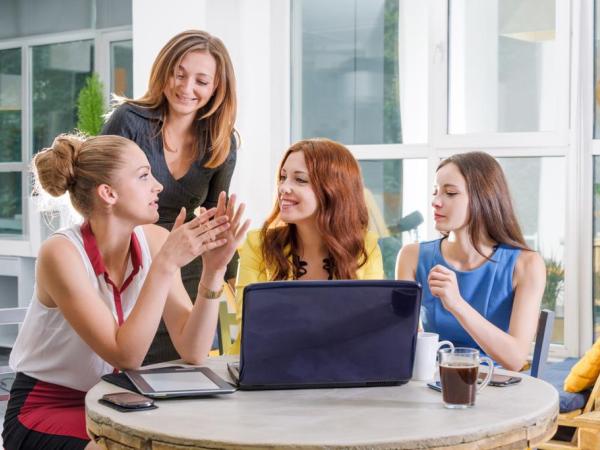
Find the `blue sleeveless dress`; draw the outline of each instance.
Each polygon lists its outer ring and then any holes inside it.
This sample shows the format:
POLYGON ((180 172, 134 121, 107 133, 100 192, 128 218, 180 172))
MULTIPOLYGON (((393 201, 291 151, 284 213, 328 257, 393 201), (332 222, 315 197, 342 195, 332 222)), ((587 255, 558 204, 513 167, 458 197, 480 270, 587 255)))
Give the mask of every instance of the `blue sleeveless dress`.
POLYGON ((418 264, 416 274, 416 279, 423 287, 421 318, 425 331, 434 332, 440 334, 440 340, 450 340, 455 346, 477 348, 484 354, 482 350, 451 313, 445 309, 440 299, 432 295, 427 282, 429 272, 437 264, 444 266, 455 272, 461 296, 486 319, 504 331, 508 332, 514 297, 513 282, 514 267, 521 250, 504 244, 499 244, 492 256, 490 261, 485 262, 482 266, 470 271, 459 271, 446 262, 441 252, 441 239, 436 240, 420 243, 418 264))

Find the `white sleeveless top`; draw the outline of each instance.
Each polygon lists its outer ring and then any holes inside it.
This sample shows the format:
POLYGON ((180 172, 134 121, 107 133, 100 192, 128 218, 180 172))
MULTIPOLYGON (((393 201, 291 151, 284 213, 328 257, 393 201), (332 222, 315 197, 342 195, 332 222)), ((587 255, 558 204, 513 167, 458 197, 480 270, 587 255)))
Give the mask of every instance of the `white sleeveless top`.
MULTIPOLYGON (((24 373, 39 380, 83 391, 87 391, 97 383, 102 375, 113 372, 114 368, 103 360, 88 346, 65 319, 59 308, 50 308, 40 303, 35 287, 32 300, 10 356, 10 365, 13 370, 24 373)), ((137 299, 151 264, 151 257, 142 227, 135 227, 130 246, 130 255, 122 291, 114 287, 108 276, 94 237, 88 224, 82 224, 61 230, 54 233, 68 239, 79 251, 90 282, 111 312, 116 322, 120 324, 127 318, 137 299)))

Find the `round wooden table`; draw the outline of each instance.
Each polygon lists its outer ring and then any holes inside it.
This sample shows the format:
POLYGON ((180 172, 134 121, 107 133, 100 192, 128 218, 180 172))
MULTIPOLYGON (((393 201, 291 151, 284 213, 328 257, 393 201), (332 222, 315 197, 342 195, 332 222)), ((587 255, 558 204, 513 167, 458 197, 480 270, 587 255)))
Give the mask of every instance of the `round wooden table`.
MULTIPOLYGON (((239 391, 233 394, 192 400, 162 400, 157 402, 158 410, 122 413, 97 403, 102 394, 124 390, 103 381, 90 390, 86 397, 86 417, 88 433, 107 448, 161 449, 249 449, 282 448, 306 449, 339 448, 364 449, 370 448, 421 449, 524 449, 549 439, 555 433, 558 410, 558 392, 546 382, 523 375, 522 383, 507 387, 488 387, 478 395, 476 407, 464 410, 450 410, 443 407, 441 394, 426 387, 425 382, 413 382, 395 387, 262 391, 239 391)), ((207 365, 225 379, 229 379, 225 365, 232 358, 221 357, 208 360, 207 365)))

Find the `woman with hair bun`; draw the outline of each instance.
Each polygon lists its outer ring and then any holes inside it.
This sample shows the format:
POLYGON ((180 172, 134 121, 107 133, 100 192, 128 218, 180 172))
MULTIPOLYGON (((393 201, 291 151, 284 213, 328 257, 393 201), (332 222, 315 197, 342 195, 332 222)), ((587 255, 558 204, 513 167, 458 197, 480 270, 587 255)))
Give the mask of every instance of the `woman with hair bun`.
MULTIPOLYGON (((269 216, 261 229, 249 232, 246 241, 239 250, 239 268, 236 286, 237 320, 241 324, 243 290, 248 284, 256 282, 282 280, 384 279, 382 258, 376 236, 368 231, 368 213, 364 197, 360 167, 348 149, 341 144, 327 139, 318 138, 299 141, 290 147, 283 157, 278 170, 277 199, 269 216)), ((240 341, 238 332, 238 338, 230 353, 239 353, 240 341)))
MULTIPOLYGON (((237 107, 236 94, 236 82, 232 63, 226 47, 220 39, 204 31, 190 30, 178 34, 168 41, 156 57, 151 70, 148 89, 144 95, 137 99, 120 98, 118 106, 110 115, 101 133, 123 136, 133 140, 146 154, 156 178, 163 186, 163 193, 158 202, 159 225, 170 230, 183 205, 187 210, 186 223, 194 218, 194 210, 198 207, 209 209, 216 206, 220 191, 228 192, 236 161, 238 137, 234 127, 237 107)), ((177 359, 177 353, 162 322, 156 337, 145 360, 145 364, 177 359)), ((202 269, 202 258, 197 258, 181 269, 183 282, 190 297, 194 300, 202 269)), ((235 279, 235 260, 225 275, 225 279, 235 279)))
POLYGON ((248 227, 248 223, 241 224, 243 205, 236 209, 234 195, 227 204, 225 193, 220 195, 217 205, 184 224, 186 212, 182 207, 171 232, 152 224, 158 220, 157 203, 163 186, 152 176, 147 157, 134 142, 119 136, 102 136, 84 140, 76 136, 60 135, 51 146, 35 156, 33 162, 36 179, 41 188, 53 196, 69 193, 72 204, 84 218, 83 224, 57 231, 41 245, 36 266, 36 285, 29 309, 10 356, 10 365, 17 372, 6 411, 2 436, 6 450, 27 449, 87 449, 100 448, 88 440, 85 425, 84 400, 86 392, 99 381, 101 376, 119 370, 136 368, 141 365, 162 317, 181 359, 199 365, 208 354, 215 330, 218 312, 218 299, 226 266, 248 227), (191 302, 183 286, 179 272, 180 268, 199 255, 203 258, 204 268, 195 304, 191 302))
POLYGON ((545 286, 545 265, 541 256, 527 247, 513 209, 510 194, 502 168, 493 157, 483 152, 471 152, 451 156, 440 163, 437 169, 432 204, 436 229, 443 235, 442 239, 406 245, 399 254, 396 269, 396 278, 402 280, 417 280, 423 287, 421 319, 425 330, 439 333, 441 340, 451 340, 455 346, 478 348, 509 370, 519 370, 524 366, 536 330, 541 302, 545 286))

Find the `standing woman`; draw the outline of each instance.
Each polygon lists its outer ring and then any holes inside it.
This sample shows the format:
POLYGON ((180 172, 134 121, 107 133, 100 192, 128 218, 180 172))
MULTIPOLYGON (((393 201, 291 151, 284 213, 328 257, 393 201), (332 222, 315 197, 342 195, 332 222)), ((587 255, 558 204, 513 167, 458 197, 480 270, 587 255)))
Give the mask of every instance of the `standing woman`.
MULTIPOLYGON (((152 66, 148 90, 140 99, 120 99, 119 105, 110 115, 101 133, 124 136, 134 141, 146 154, 155 177, 164 186, 159 201, 159 225, 170 230, 182 206, 187 210, 186 222, 193 219, 195 209, 200 206, 209 209, 216 206, 220 191, 228 191, 235 164, 238 141, 234 126, 237 108, 235 75, 228 52, 221 40, 204 31, 188 30, 173 37, 160 51, 152 66)), ((162 322, 144 363, 147 364, 176 359, 178 355, 168 337, 166 327, 162 322)), ((201 258, 197 258, 181 270, 182 278, 188 294, 194 300, 202 268, 201 258)), ((228 267, 227 280, 235 277, 235 262, 228 267)))
POLYGON ((540 255, 527 247, 513 209, 508 187, 501 167, 494 158, 484 152, 472 152, 452 156, 442 161, 437 168, 432 204, 436 229, 443 235, 442 239, 406 245, 399 254, 396 269, 396 278, 402 280, 416 280, 423 285, 422 318, 424 330, 440 333, 440 339, 451 341, 457 346, 478 348, 509 370, 520 370, 524 365, 536 330, 541 301, 545 286, 545 264, 540 255))
MULTIPOLYGON (((368 213, 364 197, 364 188, 358 163, 348 149, 341 144, 327 139, 308 139, 297 142, 288 149, 281 162, 278 173, 277 198, 271 213, 261 229, 249 232, 245 242, 239 250, 240 259, 236 287, 237 320, 241 325, 243 290, 249 283, 283 280, 384 279, 382 258, 376 236, 368 230, 368 213)), ((239 353, 241 332, 237 332, 239 336, 230 353, 239 353)))

